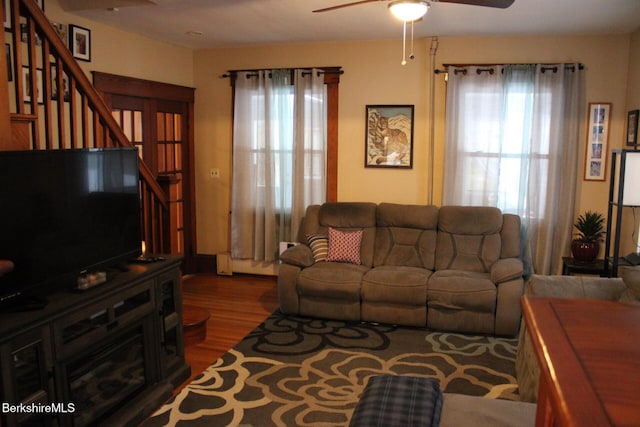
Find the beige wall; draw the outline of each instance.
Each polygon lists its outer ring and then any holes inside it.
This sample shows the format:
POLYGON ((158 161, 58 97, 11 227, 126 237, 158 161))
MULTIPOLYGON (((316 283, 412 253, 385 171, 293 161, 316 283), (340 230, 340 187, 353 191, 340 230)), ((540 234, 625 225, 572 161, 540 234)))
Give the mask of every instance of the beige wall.
POLYGON ((418 42, 419 58, 409 66, 401 67, 401 42, 337 43, 256 47, 251 48, 206 50, 195 53, 196 110, 197 206, 198 251, 202 253, 218 253, 227 247, 227 228, 231 171, 231 91, 229 80, 218 77, 229 70, 274 67, 341 66, 345 69, 340 82, 338 195, 339 200, 356 200, 389 201, 405 203, 424 203, 427 184, 425 140, 426 130, 426 66, 425 41, 418 42), (364 168, 364 117, 366 104, 414 104, 416 114, 414 165, 412 170, 394 171, 364 168), (210 179, 209 170, 214 167, 221 169, 221 178, 210 179))
MULTIPOLYGON (((182 85, 196 87, 196 182, 198 254, 215 254, 228 250, 228 221, 231 169, 231 91, 228 79, 219 77, 228 70, 277 67, 342 66, 345 72, 340 83, 338 200, 410 203, 428 203, 430 199, 430 92, 429 51, 432 39, 417 40, 415 44, 416 59, 405 66, 400 66, 402 40, 284 45, 193 51, 122 31, 63 12, 56 0, 46 0, 46 14, 50 20, 90 28, 92 38, 92 62, 79 62, 89 76, 93 70, 182 85), (412 170, 364 169, 364 116, 366 104, 415 104, 414 166, 412 170), (221 178, 210 178, 210 168, 220 168, 221 178)), ((623 147, 627 110, 640 108, 640 30, 631 35, 538 37, 441 37, 435 59, 438 68, 447 63, 581 62, 587 67, 586 102, 612 102, 610 149, 623 147)), ((435 137, 433 203, 440 204, 442 193, 444 130, 444 76, 435 77, 435 137)), ((580 152, 581 165, 577 194, 578 211, 590 210, 607 211, 608 182, 582 181, 584 152, 580 152)))
MULTIPOLYGON (((91 30, 91 62, 78 61, 91 80, 90 71, 98 71, 186 86, 193 86, 193 50, 160 42, 88 20, 66 12, 61 8, 57 0, 45 0, 45 14, 50 21, 81 26, 91 30)), ((118 13, 126 13, 125 7, 118 13)))
MULTIPOLYGON (((228 250, 228 222, 231 170, 231 91, 228 79, 218 77, 228 70, 277 67, 342 66, 344 70, 340 85, 338 197, 342 201, 361 201, 411 203, 427 203, 429 199, 429 79, 429 59, 430 39, 417 40, 416 59, 404 67, 400 65, 402 43, 400 39, 391 41, 327 43, 202 50, 194 54, 194 81, 196 88, 196 183, 198 252, 210 255, 228 250), (415 104, 414 167, 410 170, 397 170, 364 168, 364 116, 366 104, 415 104), (210 168, 219 168, 222 176, 216 180, 209 177, 210 168)), ((631 37, 627 35, 607 36, 440 38, 436 59, 438 69, 445 63, 487 63, 582 62, 587 68, 586 102, 612 102, 612 117, 610 139, 610 148, 619 148, 623 145, 628 97, 629 52, 631 37)), ((441 200, 444 109, 444 79, 441 75, 436 78, 436 103, 434 203, 439 204, 441 200)), ((584 143, 580 155, 581 166, 577 198, 579 211, 590 209, 607 213, 608 182, 583 181, 584 143)))

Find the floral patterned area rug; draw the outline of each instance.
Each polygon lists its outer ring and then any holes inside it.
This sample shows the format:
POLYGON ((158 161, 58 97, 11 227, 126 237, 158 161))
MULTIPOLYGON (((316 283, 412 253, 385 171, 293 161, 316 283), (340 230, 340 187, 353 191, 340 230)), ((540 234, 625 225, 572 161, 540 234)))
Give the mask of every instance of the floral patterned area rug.
POLYGON ((438 379, 443 392, 518 400, 515 376, 515 359, 517 340, 478 335, 469 335, 435 332, 419 328, 313 319, 283 315, 277 310, 263 323, 208 368, 142 425, 147 426, 347 426, 352 413, 369 378, 382 374, 405 375, 438 379))

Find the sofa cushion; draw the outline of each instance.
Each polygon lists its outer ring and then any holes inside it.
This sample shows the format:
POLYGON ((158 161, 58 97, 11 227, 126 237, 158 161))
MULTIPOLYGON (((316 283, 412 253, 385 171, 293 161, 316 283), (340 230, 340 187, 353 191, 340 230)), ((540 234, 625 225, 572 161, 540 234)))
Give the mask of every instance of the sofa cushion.
POLYGON ((373 203, 345 202, 326 202, 317 209, 317 216, 315 209, 307 208, 311 215, 308 223, 306 216, 302 228, 306 234, 321 233, 328 233, 329 227, 345 231, 353 231, 362 230, 362 237, 360 255, 360 263, 371 268, 373 264, 373 258, 376 229, 376 211, 377 205, 373 203))
POLYGON ((303 296, 315 296, 326 298, 343 299, 353 301, 359 301, 362 277, 369 269, 366 267, 359 265, 344 263, 336 263, 320 262, 301 271, 298 277, 298 283, 297 290, 299 295, 303 296))
POLYGON ((502 239, 500 233, 502 226, 503 217, 500 210, 492 207, 444 206, 439 209, 438 230, 436 247, 435 270, 462 270, 485 273, 490 271, 491 267, 501 256, 502 239))
POLYGON ((434 266, 435 246, 436 234, 434 230, 423 230, 395 227, 380 227, 377 231, 374 262, 374 266, 381 266, 385 265, 418 267, 432 270, 434 266))
POLYGON ((321 225, 326 227, 343 228, 352 228, 375 227, 376 223, 376 204, 372 203, 344 202, 328 202, 321 205, 318 214, 318 220, 321 225))
POLYGON ((496 287, 490 279, 488 274, 465 271, 444 270, 434 272, 429 279, 427 286, 427 301, 428 307, 435 307, 453 310, 468 310, 491 313, 495 312, 497 291, 496 287))
POLYGON ((377 211, 377 228, 375 247, 374 266, 386 265, 420 267, 433 270, 435 259, 435 250, 437 223, 437 206, 408 205, 381 203, 377 211))
POLYGON ((438 221, 438 207, 431 205, 411 205, 387 203, 381 203, 376 212, 376 221, 378 227, 398 227, 420 229, 429 229, 433 230, 437 229, 438 221))
POLYGON ((426 305, 427 293, 427 282, 432 272, 422 268, 398 266, 380 266, 372 269, 365 274, 363 278, 361 293, 362 300, 369 302, 373 301, 422 306, 426 305))
POLYGON ((328 235, 328 251, 326 259, 327 262, 345 262, 359 265, 361 262, 360 256, 362 236, 362 230, 352 231, 341 231, 330 227, 328 235))

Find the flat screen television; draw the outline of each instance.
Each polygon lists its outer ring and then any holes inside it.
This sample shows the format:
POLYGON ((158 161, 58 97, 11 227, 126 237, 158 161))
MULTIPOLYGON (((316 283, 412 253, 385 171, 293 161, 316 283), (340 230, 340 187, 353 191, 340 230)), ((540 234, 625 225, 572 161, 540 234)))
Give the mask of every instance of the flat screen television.
POLYGON ((127 259, 137 257, 141 251, 141 223, 138 174, 139 170, 137 148, 105 149, 28 151, 0 151, 0 258, 14 262, 14 270, 0 278, 0 311, 19 309, 31 299, 43 298, 53 292, 75 287, 80 275, 113 267, 127 259))

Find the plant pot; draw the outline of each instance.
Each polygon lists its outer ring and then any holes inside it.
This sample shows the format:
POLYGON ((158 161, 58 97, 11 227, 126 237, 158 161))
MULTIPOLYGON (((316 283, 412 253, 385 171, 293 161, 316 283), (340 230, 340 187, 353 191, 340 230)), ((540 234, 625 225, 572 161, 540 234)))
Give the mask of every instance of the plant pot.
POLYGON ((598 256, 600 247, 598 242, 593 242, 589 243, 577 241, 573 241, 571 246, 573 257, 576 261, 584 263, 592 263, 598 256))

